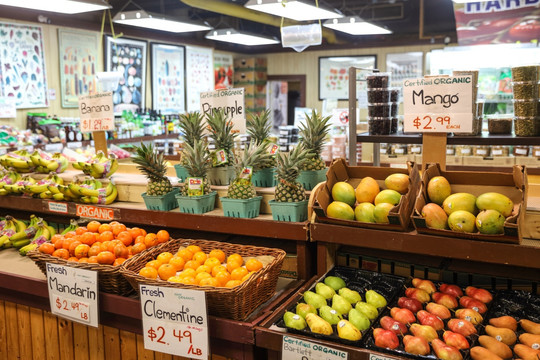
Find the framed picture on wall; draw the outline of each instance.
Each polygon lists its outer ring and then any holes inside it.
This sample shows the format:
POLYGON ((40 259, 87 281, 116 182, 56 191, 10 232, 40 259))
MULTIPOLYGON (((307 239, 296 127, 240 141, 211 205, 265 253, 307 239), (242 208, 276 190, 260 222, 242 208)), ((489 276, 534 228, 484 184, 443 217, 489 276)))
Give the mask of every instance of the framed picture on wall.
MULTIPOLYGON (((355 67, 365 69, 364 74, 376 68, 377 60, 376 55, 363 55, 361 56, 345 56, 323 57, 319 57, 319 100, 331 99, 344 100, 348 100, 349 88, 349 67, 355 67)), ((363 72, 357 72, 357 79, 361 79, 363 72)), ((361 85, 357 82, 357 87, 361 85)))
POLYGON ((97 91, 95 75, 97 71, 98 43, 99 42, 98 33, 58 28, 59 48, 59 55, 60 77, 62 107, 67 108, 78 108, 78 97, 82 95, 87 95, 97 91))
POLYGON ((214 53, 214 74, 215 90, 231 88, 233 87, 234 66, 233 63, 233 56, 229 54, 214 53))
POLYGON ((152 81, 152 105, 154 109, 159 110, 164 114, 183 113, 185 110, 185 48, 181 46, 155 43, 151 43, 151 61, 152 71, 151 75, 152 81))
POLYGON ((186 48, 186 88, 190 90, 186 94, 186 101, 187 112, 200 111, 200 93, 214 90, 214 85, 213 52, 212 48, 188 46, 186 48))
POLYGON ((420 78, 423 76, 423 52, 409 52, 403 53, 386 54, 386 68, 388 72, 391 72, 391 82, 390 86, 395 87, 401 87, 405 79, 420 78))
POLYGON ((122 73, 118 88, 113 93, 114 113, 120 113, 124 110, 135 112, 138 109, 144 108, 145 104, 145 84, 146 72, 147 50, 147 42, 143 41, 124 38, 119 38, 115 39, 111 36, 107 36, 105 50, 105 71, 116 71, 122 73))

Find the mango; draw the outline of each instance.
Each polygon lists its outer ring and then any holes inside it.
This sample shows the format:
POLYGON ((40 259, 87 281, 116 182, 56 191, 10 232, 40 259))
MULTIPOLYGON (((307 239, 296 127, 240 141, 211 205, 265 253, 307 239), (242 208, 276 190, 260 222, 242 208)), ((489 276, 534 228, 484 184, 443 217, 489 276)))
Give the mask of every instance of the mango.
POLYGON ((445 177, 441 176, 436 176, 431 178, 427 186, 427 193, 430 201, 435 203, 442 206, 444 200, 451 194, 451 187, 448 181, 445 177))
POLYGON ((361 203, 356 206, 354 212, 356 221, 366 222, 371 223, 375 223, 375 219, 373 214, 375 207, 372 203, 364 202, 365 203, 361 203))
POLYGON ((347 204, 343 202, 339 201, 334 201, 328 205, 327 209, 327 213, 328 217, 341 219, 348 220, 355 220, 354 210, 347 204))
POLYGON ((462 210, 458 210, 451 213, 448 218, 448 224, 451 230, 458 232, 463 232, 470 233, 475 232, 475 223, 476 219, 474 215, 467 211, 462 210))
POLYGON ((395 190, 401 194, 404 194, 408 192, 409 180, 409 176, 406 174, 398 173, 397 173, 389 175, 384 182, 387 189, 395 190))
POLYGON ((434 203, 428 203, 422 208, 421 213, 422 217, 425 218, 426 226, 430 228, 441 229, 447 229, 448 227, 447 220, 448 222, 448 217, 445 211, 438 205, 434 203))
POLYGON ((373 212, 374 218, 376 223, 389 223, 388 216, 389 211, 394 207, 394 205, 387 203, 381 203, 377 205, 376 205, 373 212))
POLYGON ((479 232, 483 234, 500 234, 504 233, 504 227, 505 217, 499 212, 495 210, 483 210, 476 216, 476 226, 479 232))
POLYGON ((489 192, 480 195, 476 200, 476 205, 479 210, 495 210, 502 214, 505 218, 511 215, 513 210, 514 205, 512 201, 506 196, 502 194, 493 192, 489 192))
POLYGON ((355 191, 356 199, 358 203, 366 202, 373 203, 376 196, 380 191, 379 186, 375 179, 371 177, 364 177, 356 188, 355 191))
POLYGON ((449 215, 454 211, 463 210, 473 214, 474 215, 478 213, 476 205, 476 198, 474 195, 467 193, 457 193, 449 195, 443 202, 442 206, 445 212, 449 215))
POLYGON ((394 190, 387 189, 380 191, 377 195, 374 200, 374 204, 377 205, 381 203, 389 203, 393 205, 395 205, 399 204, 401 198, 401 194, 394 190))
POLYGON ((334 201, 340 201, 345 203, 352 207, 355 204, 356 200, 355 194, 355 190, 349 183, 341 181, 334 184, 331 191, 332 193, 332 197, 334 201))

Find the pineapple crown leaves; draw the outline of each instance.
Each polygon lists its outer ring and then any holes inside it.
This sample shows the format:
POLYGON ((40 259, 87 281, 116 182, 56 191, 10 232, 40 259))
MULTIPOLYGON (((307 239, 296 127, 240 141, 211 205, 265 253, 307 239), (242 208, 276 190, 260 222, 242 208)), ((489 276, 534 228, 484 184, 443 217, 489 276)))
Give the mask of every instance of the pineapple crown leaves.
POLYGON ((192 146, 186 143, 184 151, 184 166, 188 172, 191 177, 200 177, 205 178, 207 174, 208 170, 211 166, 211 162, 210 155, 207 149, 206 143, 202 140, 195 140, 194 145, 192 146))
POLYGON ((214 140, 216 145, 216 149, 223 149, 230 153, 231 153, 234 146, 234 140, 238 133, 233 132, 233 124, 231 120, 226 116, 223 110, 219 109, 214 109, 210 112, 206 113, 208 127, 210 132, 210 137, 214 140))
POLYGON ((183 134, 183 138, 186 143, 193 147, 194 141, 203 137, 203 133, 205 128, 203 117, 199 112, 191 112, 189 113, 180 115, 179 125, 183 134))
POLYGON ((310 153, 309 150, 305 149, 303 145, 299 144, 291 152, 287 153, 283 153, 281 152, 276 155, 276 176, 279 181, 284 181, 288 183, 292 183, 295 182, 303 166, 308 159, 313 156, 313 153, 310 153))
POLYGON ((241 157, 237 161, 235 167, 237 177, 239 177, 242 171, 246 167, 252 167, 253 171, 254 172, 263 168, 267 165, 272 161, 272 155, 268 152, 265 144, 256 144, 255 142, 251 141, 245 148, 241 157))
POLYGON ((313 109, 310 117, 306 112, 305 117, 306 121, 299 126, 300 143, 302 143, 306 149, 313 153, 310 158, 320 157, 325 140, 330 130, 331 124, 330 120, 332 116, 323 117, 314 110, 313 109))
POLYGON ((162 180, 166 178, 165 174, 167 170, 167 164, 164 158, 163 153, 158 154, 151 143, 147 146, 141 142, 141 147, 135 147, 136 151, 136 154, 133 158, 133 162, 138 165, 137 168, 151 181, 158 181, 162 180))
POLYGON ((272 126, 270 119, 270 110, 266 109, 265 111, 258 113, 248 112, 249 116, 246 121, 246 130, 247 132, 255 142, 256 144, 260 144, 268 140, 272 126))

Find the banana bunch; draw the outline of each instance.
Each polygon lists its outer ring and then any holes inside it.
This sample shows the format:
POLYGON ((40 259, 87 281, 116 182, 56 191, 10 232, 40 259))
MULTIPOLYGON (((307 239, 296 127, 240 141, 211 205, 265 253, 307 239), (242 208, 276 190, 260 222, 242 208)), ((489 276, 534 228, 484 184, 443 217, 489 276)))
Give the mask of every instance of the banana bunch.
POLYGON ((65 156, 58 152, 51 155, 49 153, 39 150, 37 150, 30 154, 29 157, 35 167, 35 171, 39 173, 48 173, 52 172, 61 173, 65 171, 69 163, 67 158, 65 156))
POLYGON ((103 204, 107 205, 111 203, 116 199, 118 194, 116 186, 112 178, 111 177, 105 187, 100 180, 90 178, 80 182, 73 182, 68 185, 68 189, 71 194, 79 198, 75 201, 88 204, 103 204))
POLYGON ((44 199, 53 199, 53 193, 47 187, 52 186, 63 185, 64 183, 63 178, 59 177, 57 173, 51 172, 46 178, 42 179, 31 185, 25 185, 23 193, 30 196, 37 197, 44 199))
POLYGON ((30 158, 30 154, 26 149, 22 149, 0 156, 0 164, 7 169, 12 169, 19 173, 28 173, 34 171, 34 164, 30 158))
POLYGON ((118 168, 118 161, 116 157, 111 153, 108 158, 104 155, 102 151, 98 151, 96 155, 95 155, 86 162, 76 162, 72 163, 73 168, 83 171, 87 175, 91 176, 94 178, 103 178, 111 176, 118 168))
POLYGON ((7 195, 8 191, 4 189, 5 184, 6 185, 12 185, 19 181, 21 177, 20 174, 14 171, 9 171, 4 174, 0 180, 0 195, 7 195))
MULTIPOLYGON (((42 243, 50 241, 51 237, 55 235, 56 233, 55 229, 52 226, 48 225, 46 221, 41 218, 32 218, 31 216, 30 224, 27 230, 32 228, 34 233, 32 236, 28 236, 22 240, 17 240, 21 243, 25 243, 25 245, 18 247, 20 256, 26 256, 28 252, 33 250, 39 247, 42 243)), ((23 234, 20 234, 20 237, 23 237, 23 234)))
POLYGON ((20 249, 31 243, 32 239, 36 239, 36 235, 38 232, 42 233, 40 226, 47 228, 47 235, 50 240, 52 230, 54 235, 54 229, 46 224, 46 222, 41 222, 41 219, 33 215, 30 218, 30 222, 28 227, 23 221, 14 218, 8 215, 4 221, 0 222, 0 227, 2 227, 0 238, 0 249, 12 248, 20 249))
POLYGON ((26 185, 27 186, 32 185, 36 183, 36 180, 32 178, 32 177, 28 175, 24 175, 17 181, 13 184, 9 185, 7 184, 3 186, 3 189, 10 195, 19 195, 24 193, 26 185))

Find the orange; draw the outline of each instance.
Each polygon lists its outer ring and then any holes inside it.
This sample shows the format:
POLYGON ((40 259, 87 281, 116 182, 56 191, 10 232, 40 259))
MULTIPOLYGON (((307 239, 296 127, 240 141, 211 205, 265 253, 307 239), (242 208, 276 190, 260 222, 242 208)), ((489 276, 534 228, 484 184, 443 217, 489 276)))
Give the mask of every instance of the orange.
POLYGON ((131 235, 128 231, 123 231, 117 234, 116 235, 116 239, 120 240, 123 244, 127 246, 132 244, 133 240, 132 236, 131 235))
POLYGON ((137 237, 142 235, 141 229, 137 227, 132 227, 134 228, 127 229, 134 240, 135 239, 137 238, 137 237))
POLYGON ((158 272, 160 279, 167 281, 169 278, 176 275, 176 269, 173 265, 169 264, 164 264, 159 267, 158 272))
POLYGON ((243 263, 243 259, 242 256, 236 253, 232 254, 227 257, 227 263, 230 260, 234 259, 236 261, 240 263, 240 267, 243 263))
POLYGON ((109 231, 100 232, 100 233, 98 237, 98 241, 102 242, 114 240, 114 236, 112 232, 110 231, 109 231))
POLYGON ((76 228, 75 232, 77 235, 81 235, 87 232, 88 231, 86 227, 82 226, 76 228))
POLYGON ((134 255, 140 253, 142 251, 146 250, 146 247, 144 243, 137 243, 132 246, 131 253, 134 255))
POLYGON ((158 273, 158 272, 154 267, 150 267, 146 266, 148 267, 144 267, 139 271, 139 275, 144 276, 142 277, 153 279, 157 279, 158 273))
MULTIPOLYGON (((113 266, 118 266, 120 265, 127 260, 126 258, 118 257, 114 260, 113 266)), ((80 260, 79 261, 80 263, 80 260)))
POLYGON ((44 242, 38 248, 38 250, 42 253, 52 255, 55 250, 55 248, 53 244, 52 243, 44 242))
POLYGON ((195 280, 198 285, 202 279, 206 278, 210 278, 212 276, 208 273, 204 272, 200 272, 195 276, 195 280))
POLYGON ((103 241, 105 242, 100 242, 100 247, 101 251, 109 251, 109 246, 111 245, 111 241, 103 241))
MULTIPOLYGON (((73 238, 65 238, 62 243, 62 246, 60 246, 68 251, 71 244, 74 240, 73 238)), ((61 241, 57 241, 57 243, 59 242, 61 241)), ((56 247, 56 244, 55 245, 56 247)))
POLYGON ((174 265, 178 272, 184 269, 185 262, 183 258, 178 256, 174 256, 169 260, 169 264, 174 265))
POLYGON ((74 254, 75 250, 75 249, 77 246, 83 244, 79 241, 72 241, 70 245, 68 250, 70 254, 74 254))
POLYGON ((176 275, 171 277, 167 280, 168 282, 181 283, 182 281, 182 277, 178 276, 177 277, 176 275))
POLYGON ((65 235, 64 233, 64 238, 71 238, 76 235, 75 231, 71 231, 67 232, 65 235))
POLYGON ((89 257, 87 262, 90 263, 98 263, 97 258, 97 256, 91 256, 89 257))
POLYGON ((240 280, 246 275, 249 273, 247 269, 243 267, 238 267, 231 272, 231 279, 234 280, 240 280))
POLYGON ((227 265, 226 266, 228 271, 231 272, 235 269, 241 267, 242 264, 239 262, 233 259, 227 261, 227 265))
POLYGON ((111 223, 111 228, 114 235, 116 236, 127 229, 125 225, 120 223, 114 224, 111 223))
POLYGON ((251 272, 247 274, 240 280, 243 282, 247 280, 248 280, 249 277, 255 273, 256 272, 251 272))
POLYGON ((61 239, 57 239, 54 243, 55 250, 56 249, 64 248, 63 247, 63 242, 65 239, 63 238, 59 238, 61 239))
POLYGON ((205 272, 210 274, 211 273, 211 269, 207 266, 205 265, 201 265, 196 269, 196 273, 205 272))
POLYGON ((116 245, 113 250, 113 254, 118 258, 127 258, 129 254, 129 252, 126 246, 122 244, 118 244, 120 245, 116 245))
POLYGON ((221 286, 225 286, 226 283, 231 280, 231 275, 226 271, 222 271, 218 273, 215 276, 216 279, 220 285, 221 286))
POLYGON ((89 262, 87 257, 83 257, 79 259, 79 263, 87 263, 89 262))
POLYGON ((142 236, 146 236, 147 235, 147 231, 145 229, 141 228, 140 231, 141 229, 141 234, 142 236))
POLYGON ((55 244, 56 241, 60 239, 63 239, 64 238, 63 235, 59 234, 56 234, 51 237, 50 242, 53 244, 55 244))
POLYGON ((108 242, 106 251, 114 252, 114 248, 118 245, 125 245, 119 240, 113 240, 109 242, 108 242))
POLYGON ((145 237, 141 235, 136 237, 134 242, 136 243, 134 244, 143 243, 144 245, 144 241, 145 237))
POLYGON ((168 264, 172 257, 173 259, 173 254, 169 252, 163 252, 159 254, 156 259, 160 261, 164 264, 168 264))
POLYGON ((212 268, 212 276, 214 276, 214 278, 217 274, 218 273, 223 271, 228 272, 226 266, 220 265, 212 268))
POLYGON ((190 268, 186 269, 184 269, 179 275, 179 276, 184 277, 193 277, 193 279, 196 275, 196 271, 194 269, 190 268))
POLYGON ((184 266, 184 269, 193 268, 191 269, 196 270, 200 265, 199 263, 193 260, 190 260, 186 262, 184 266))
POLYGON ((109 224, 101 224, 98 229, 98 231, 101 235, 103 232, 110 231, 112 232, 112 226, 109 224))
POLYGON ((86 244, 79 244, 75 249, 73 253, 75 257, 76 257, 79 259, 83 257, 87 257, 90 249, 90 246, 86 244))
POLYGON ((87 232, 81 235, 81 240, 80 240, 83 244, 92 245, 96 240, 96 234, 91 232, 87 232))
POLYGON ((67 261, 78 262, 79 259, 75 257, 69 257, 67 260, 67 261))
POLYGON ((69 258, 69 254, 68 250, 61 248, 63 249, 58 249, 53 252, 52 255, 53 256, 60 258, 68 260, 67 259, 69 258))
POLYGON ((183 284, 190 285, 195 285, 196 283, 196 282, 195 278, 190 276, 185 276, 187 277, 182 277, 181 283, 183 284))
POLYGON ((225 287, 230 288, 235 287, 241 284, 241 281, 239 280, 232 280, 228 281, 225 285, 225 287))
POLYGON ((221 263, 217 258, 209 257, 204 263, 204 265, 208 265, 212 270, 213 268, 221 265, 221 263))
POLYGON ((101 252, 101 248, 98 244, 98 246, 91 246, 88 252, 88 256, 90 257, 92 256, 96 256, 101 252))
POLYGON ((263 266, 263 265, 259 260, 255 259, 249 259, 246 263, 245 265, 247 270, 251 272, 260 270, 263 266))
POLYGON ((159 260, 158 260, 152 260, 146 263, 148 264, 144 265, 148 267, 154 267, 157 271, 159 268, 162 264, 159 260))
POLYGON ((214 249, 213 251, 212 249, 208 255, 208 258, 217 258, 221 264, 222 263, 225 262, 226 255, 225 254, 222 250, 218 249, 214 249))
POLYGON ((192 259, 196 261, 200 264, 203 265, 207 258, 207 256, 204 252, 200 251, 195 253, 194 252, 192 259))
POLYGON ((157 236, 158 243, 162 243, 167 242, 170 238, 170 237, 169 233, 165 230, 161 230, 156 234, 157 236))
POLYGON ((193 253, 193 254, 197 252, 202 251, 200 247, 196 245, 190 245, 185 248, 193 253))
POLYGON ((200 286, 210 286, 215 287, 219 286, 219 285, 218 281, 214 278, 210 277, 211 278, 204 278, 200 280, 199 285, 200 286))
POLYGON ((97 260, 99 264, 104 264, 111 265, 113 264, 115 260, 115 256, 112 252, 108 251, 101 251, 97 256, 97 260))
POLYGON ((177 252, 177 256, 179 256, 183 258, 186 262, 192 259, 193 255, 193 253, 187 249, 182 249, 177 252))
POLYGON ((157 235, 153 233, 148 233, 145 237, 145 238, 144 242, 148 249, 149 248, 156 245, 157 245, 157 235))
POLYGON ((87 230, 91 232, 97 233, 100 225, 101 225, 101 223, 97 221, 90 221, 86 226, 87 230))

